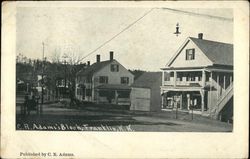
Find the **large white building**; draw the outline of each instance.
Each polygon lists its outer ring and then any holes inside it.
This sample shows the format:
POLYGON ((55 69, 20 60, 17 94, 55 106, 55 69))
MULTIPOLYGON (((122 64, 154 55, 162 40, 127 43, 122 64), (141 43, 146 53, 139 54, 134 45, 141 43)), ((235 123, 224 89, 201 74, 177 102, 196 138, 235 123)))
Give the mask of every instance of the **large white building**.
POLYGON ((162 100, 162 109, 170 109, 177 108, 184 111, 189 111, 192 109, 197 113, 205 115, 209 115, 215 118, 219 118, 223 120, 228 120, 232 118, 233 114, 233 45, 214 41, 206 40, 203 39, 203 34, 199 33, 198 38, 188 37, 183 44, 162 70, 162 84, 161 88, 162 100))

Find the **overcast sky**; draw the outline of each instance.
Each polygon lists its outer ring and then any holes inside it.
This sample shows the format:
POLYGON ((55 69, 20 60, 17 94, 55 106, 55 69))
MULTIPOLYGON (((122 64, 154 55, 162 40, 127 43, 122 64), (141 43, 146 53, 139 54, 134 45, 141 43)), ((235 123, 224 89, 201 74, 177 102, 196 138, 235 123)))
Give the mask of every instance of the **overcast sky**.
MULTIPOLYGON (((66 53, 73 53, 82 57, 91 52, 145 14, 150 8, 68 8, 20 7, 17 10, 16 22, 17 32, 17 54, 20 53, 30 58, 42 58, 42 42, 45 42, 45 55, 48 59, 56 52, 63 54, 66 53)), ((229 43, 233 43, 233 21, 214 18, 210 16, 201 16, 168 10, 160 9, 153 9, 151 12, 128 29, 98 50, 90 56, 84 59, 82 62, 90 61, 94 64, 96 55, 101 53, 101 60, 107 60, 109 57, 109 50, 114 51, 114 58, 118 60, 125 67, 131 69, 141 69, 151 71, 159 71, 168 61, 188 36, 195 37, 201 32, 204 34, 204 39, 219 41, 229 43), (177 21, 179 24, 181 33, 178 37, 174 34, 177 21)), ((231 9, 179 9, 199 14, 204 14, 232 19, 234 14, 231 9)))

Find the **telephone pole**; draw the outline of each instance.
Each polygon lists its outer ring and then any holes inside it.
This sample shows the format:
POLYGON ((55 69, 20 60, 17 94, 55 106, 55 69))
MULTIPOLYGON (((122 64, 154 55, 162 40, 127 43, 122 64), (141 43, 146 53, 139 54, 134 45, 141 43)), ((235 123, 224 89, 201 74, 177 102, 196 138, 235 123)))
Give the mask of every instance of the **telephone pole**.
POLYGON ((42 54, 42 91, 41 104, 40 109, 40 113, 41 115, 43 111, 42 106, 43 108, 44 98, 44 42, 42 42, 43 49, 42 54))
POLYGON ((65 53, 62 58, 65 60, 63 61, 64 67, 64 88, 63 93, 64 93, 63 97, 65 98, 68 96, 66 95, 67 93, 66 89, 67 85, 66 83, 67 79, 67 61, 66 60, 68 57, 65 53))

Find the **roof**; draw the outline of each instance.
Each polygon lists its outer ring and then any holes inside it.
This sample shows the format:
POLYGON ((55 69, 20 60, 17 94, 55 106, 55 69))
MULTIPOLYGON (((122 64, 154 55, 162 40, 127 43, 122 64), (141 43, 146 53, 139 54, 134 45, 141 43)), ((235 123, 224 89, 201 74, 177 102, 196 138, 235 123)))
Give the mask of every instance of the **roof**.
POLYGON ((155 86, 157 86, 157 87, 161 85, 162 79, 162 73, 160 72, 147 72, 143 73, 140 77, 136 79, 132 85, 132 87, 138 87, 147 88, 151 88, 155 86))
POLYGON ((97 62, 91 65, 85 69, 80 70, 77 74, 78 75, 91 75, 96 72, 103 68, 104 67, 112 62, 111 60, 105 60, 107 61, 97 62))
POLYGON ((106 89, 113 90, 111 89, 116 90, 129 90, 132 88, 130 86, 123 84, 125 85, 121 84, 103 84, 105 85, 100 85, 94 88, 102 89, 106 89))
POLYGON ((233 65, 233 44, 219 42, 207 40, 195 38, 194 37, 190 37, 190 38, 201 50, 213 63, 213 64, 224 65, 233 65))

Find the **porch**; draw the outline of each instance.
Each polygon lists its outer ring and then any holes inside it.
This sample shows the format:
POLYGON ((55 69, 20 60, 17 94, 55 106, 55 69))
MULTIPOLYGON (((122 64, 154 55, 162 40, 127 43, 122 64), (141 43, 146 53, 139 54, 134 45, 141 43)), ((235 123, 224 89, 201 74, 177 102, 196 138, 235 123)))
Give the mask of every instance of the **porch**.
POLYGON ((232 70, 224 69, 218 69, 212 68, 208 67, 210 68, 205 68, 183 69, 185 68, 179 69, 170 69, 172 68, 167 69, 163 69, 162 76, 162 87, 175 88, 205 88, 203 89, 211 88, 212 90, 212 87, 216 88, 218 92, 218 96, 219 96, 232 84, 233 80, 233 74, 232 70))
POLYGON ((94 101, 98 104, 102 103, 103 104, 107 104, 124 105, 129 105, 131 104, 130 97, 131 89, 129 86, 125 85, 119 85, 105 84, 107 85, 102 85, 98 86, 95 88, 94 97, 94 101))
POLYGON ((204 87, 210 83, 209 80, 210 74, 211 73, 206 71, 203 69, 199 70, 193 69, 195 70, 164 70, 163 73, 162 85, 164 86, 183 87, 204 87))

